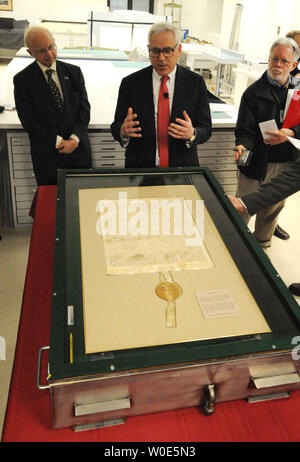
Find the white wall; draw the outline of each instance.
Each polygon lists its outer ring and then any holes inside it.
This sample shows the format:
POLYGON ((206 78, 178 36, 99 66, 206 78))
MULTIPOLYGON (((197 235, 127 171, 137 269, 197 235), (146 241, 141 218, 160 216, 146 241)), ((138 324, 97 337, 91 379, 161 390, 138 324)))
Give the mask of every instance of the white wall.
POLYGON ((13 0, 13 11, 0 11, 0 17, 11 17, 15 19, 27 19, 33 26, 39 18, 51 20, 85 22, 87 19, 87 15, 88 11, 102 11, 106 8, 107 2, 106 0, 13 0))
MULTIPOLYGON (((290 29, 300 29, 299 9, 300 0, 182 0, 182 19, 181 24, 182 28, 188 29, 191 36, 213 42, 217 46, 228 48, 235 11, 236 3, 243 4, 238 51, 245 53, 247 57, 267 60, 270 44, 278 37, 278 28, 280 27, 280 36, 285 35, 290 29)), ((39 18, 64 21, 86 21, 88 11, 105 11, 107 4, 106 0, 13 0, 13 11, 0 11, 0 17, 12 17, 16 19, 28 19, 31 25, 36 23, 39 18)), ((163 15, 165 0, 155 0, 154 7, 154 14, 163 15)))
POLYGON ((289 31, 293 29, 300 29, 299 8, 300 4, 299 0, 259 0, 224 0, 221 30, 221 40, 224 47, 228 47, 234 15, 236 3, 241 3, 243 6, 241 20, 239 42, 239 50, 248 57, 264 61, 268 59, 269 50, 272 43, 278 38, 283 36, 289 31))
MULTIPOLYGON (((182 0, 181 3, 182 6, 181 11, 181 29, 189 29, 189 35, 197 38, 200 40, 204 40, 212 42, 218 46, 222 20, 223 0, 182 0)), ((154 14, 160 15, 164 15, 164 3, 167 3, 166 0, 155 0, 154 14)), ((180 1, 175 2, 180 4, 180 1)))

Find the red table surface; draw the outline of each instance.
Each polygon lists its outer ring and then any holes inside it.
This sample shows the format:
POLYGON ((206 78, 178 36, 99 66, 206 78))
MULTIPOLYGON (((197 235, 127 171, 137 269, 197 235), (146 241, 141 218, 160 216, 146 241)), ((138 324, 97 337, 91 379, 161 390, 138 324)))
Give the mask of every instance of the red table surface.
POLYGON ((56 186, 45 186, 39 188, 34 222, 32 232, 19 328, 13 369, 2 438, 2 442, 220 442, 300 442, 300 391, 292 392, 290 398, 252 404, 242 400, 216 404, 214 414, 208 417, 203 414, 197 407, 128 418, 124 425, 80 432, 75 432, 70 428, 58 430, 51 429, 50 406, 50 390, 37 390, 36 383, 37 354, 40 347, 49 345, 51 303, 53 271, 56 203, 56 186))

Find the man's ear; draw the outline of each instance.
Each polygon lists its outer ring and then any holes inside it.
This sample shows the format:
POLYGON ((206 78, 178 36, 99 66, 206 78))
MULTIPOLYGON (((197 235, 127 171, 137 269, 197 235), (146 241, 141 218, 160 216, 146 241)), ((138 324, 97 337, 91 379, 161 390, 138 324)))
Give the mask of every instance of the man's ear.
POLYGON ((295 63, 294 61, 291 71, 292 71, 297 67, 298 63, 298 61, 296 61, 295 63))

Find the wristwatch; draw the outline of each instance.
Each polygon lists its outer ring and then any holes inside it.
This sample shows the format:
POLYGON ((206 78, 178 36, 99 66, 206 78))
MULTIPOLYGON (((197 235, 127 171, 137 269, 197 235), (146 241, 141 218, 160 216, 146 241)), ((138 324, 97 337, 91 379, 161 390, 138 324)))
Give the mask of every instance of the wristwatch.
POLYGON ((194 127, 194 130, 193 135, 188 139, 188 143, 189 141, 190 143, 194 141, 196 137, 196 131, 194 127))

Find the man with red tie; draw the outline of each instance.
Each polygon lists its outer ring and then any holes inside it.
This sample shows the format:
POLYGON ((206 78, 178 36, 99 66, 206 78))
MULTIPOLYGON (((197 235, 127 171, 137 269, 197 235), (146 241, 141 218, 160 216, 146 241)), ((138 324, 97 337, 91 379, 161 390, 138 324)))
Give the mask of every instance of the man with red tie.
POLYGON ((142 69, 124 78, 121 83, 114 121, 110 127, 114 138, 120 142, 122 146, 126 146, 126 155, 125 168, 198 166, 197 145, 208 140, 211 135, 211 118, 209 106, 207 89, 203 78, 198 74, 182 67, 177 64, 181 51, 180 32, 177 27, 169 23, 161 23, 151 26, 148 37, 148 47, 151 66, 142 69))

